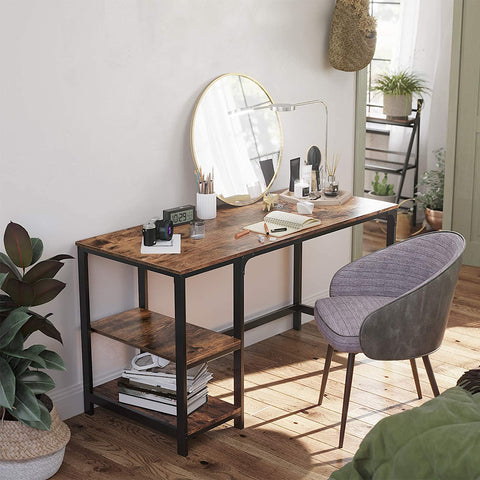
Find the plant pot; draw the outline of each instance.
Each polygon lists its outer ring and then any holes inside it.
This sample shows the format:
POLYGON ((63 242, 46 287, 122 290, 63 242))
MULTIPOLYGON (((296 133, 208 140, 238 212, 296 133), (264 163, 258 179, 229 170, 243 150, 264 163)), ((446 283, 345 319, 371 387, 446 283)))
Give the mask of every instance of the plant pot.
POLYGON ((401 95, 383 94, 384 101, 383 112, 388 118, 392 118, 405 119, 411 114, 412 110, 412 95, 401 95))
POLYGON ((443 221, 443 211, 438 210, 434 210, 427 208, 425 208, 425 218, 427 222, 431 227, 434 230, 441 230, 443 221))
POLYGON ((68 427, 60 418, 52 403, 51 416, 51 428, 47 431, 35 429, 15 420, 4 420, 0 425, 0 480, 45 480, 51 478, 59 469, 63 460, 66 445, 70 438, 70 431, 68 427))
POLYGON ((392 203, 396 203, 396 195, 377 195, 370 191, 365 194, 366 197, 369 198, 386 202, 392 203))

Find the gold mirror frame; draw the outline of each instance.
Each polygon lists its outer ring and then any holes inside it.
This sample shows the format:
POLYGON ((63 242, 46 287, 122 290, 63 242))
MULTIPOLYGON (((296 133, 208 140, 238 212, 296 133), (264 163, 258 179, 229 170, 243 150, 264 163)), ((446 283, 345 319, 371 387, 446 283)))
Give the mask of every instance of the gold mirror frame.
POLYGON ((240 206, 251 204, 259 200, 271 188, 279 172, 283 151, 283 134, 279 114, 267 108, 254 110, 258 105, 274 104, 267 90, 256 80, 246 75, 234 73, 229 73, 219 76, 209 83, 197 100, 192 116, 190 136, 191 152, 196 168, 208 173, 214 168, 215 190, 218 198, 229 205, 240 206), (228 191, 222 186, 222 173, 231 178, 244 176, 247 169, 251 179, 257 180, 251 186, 246 183, 239 186, 241 179, 237 184, 235 191, 228 191), (261 160, 277 155, 276 164, 272 162, 274 172, 268 186, 260 164, 261 160), (230 145, 222 140, 218 141, 223 144, 223 154, 220 148, 213 155, 214 147, 204 137, 200 143, 199 138, 203 127, 206 136, 212 136, 218 149, 217 140, 228 136, 233 141, 230 145), (214 89, 223 94, 221 100, 225 102, 224 108, 220 109, 212 108, 209 96, 214 95, 214 89), (254 93, 263 101, 249 104, 245 91, 246 87, 258 87, 254 93), (248 123, 249 128, 233 134, 234 128, 226 126, 232 118, 238 118, 236 131, 243 124, 248 123), (234 95, 232 91, 227 92, 221 88, 232 88, 240 86, 242 94, 241 103, 234 95), (235 163, 230 163, 230 169, 225 169, 217 158, 226 157, 234 159, 235 163), (278 150, 260 151, 263 143, 279 149, 278 150), (257 156, 248 155, 248 149, 254 144, 257 156), (260 136, 264 134, 264 143, 256 140, 255 128, 260 136), (228 84, 228 80, 238 78, 240 85, 228 84), (227 146, 232 147, 228 155, 224 154, 227 146), (223 128, 228 129, 229 135, 224 135, 223 128), (237 151, 242 150, 243 156, 237 151), (231 166, 238 166, 237 170, 231 166))

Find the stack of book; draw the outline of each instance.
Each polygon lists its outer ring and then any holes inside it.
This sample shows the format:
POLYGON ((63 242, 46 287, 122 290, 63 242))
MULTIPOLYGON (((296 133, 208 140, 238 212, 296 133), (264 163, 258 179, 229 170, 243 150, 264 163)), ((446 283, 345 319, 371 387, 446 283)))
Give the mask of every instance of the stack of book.
MULTIPOLYGON (((156 367, 146 370, 137 370, 133 369, 125 370, 118 382, 119 398, 120 402, 172 415, 177 415, 176 379, 174 363, 170 363, 164 367, 156 367)), ((187 414, 191 413, 204 404, 208 398, 207 382, 212 378, 212 374, 207 370, 207 365, 205 363, 192 368, 187 371, 187 414)))

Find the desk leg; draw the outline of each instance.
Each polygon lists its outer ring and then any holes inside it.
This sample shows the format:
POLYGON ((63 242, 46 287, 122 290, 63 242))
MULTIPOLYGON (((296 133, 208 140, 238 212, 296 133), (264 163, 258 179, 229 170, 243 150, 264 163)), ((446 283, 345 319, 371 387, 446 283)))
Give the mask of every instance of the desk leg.
POLYGON ((94 405, 89 398, 93 393, 92 353, 91 346, 90 317, 89 285, 88 276, 88 254, 82 248, 78 248, 78 259, 79 283, 80 305, 81 329, 82 358, 83 380, 84 412, 92 416, 94 412, 94 405))
POLYGON ((239 416, 235 417, 234 422, 235 427, 241 429, 244 427, 244 340, 244 280, 246 259, 242 258, 234 262, 233 267, 234 278, 233 284, 234 308, 233 329, 234 337, 241 340, 241 345, 240 349, 234 352, 234 403, 235 407, 240 408, 241 412, 239 416))
POLYGON ((386 213, 387 228, 387 232, 386 245, 388 246, 394 244, 396 240, 396 232, 397 214, 397 210, 393 210, 386 213))
POLYGON ((145 309, 147 308, 148 302, 148 297, 147 276, 147 272, 146 268, 138 266, 138 289, 139 307, 145 309))
POLYGON ((185 277, 174 277, 175 314, 176 370, 177 415, 177 451, 179 455, 188 456, 187 433, 187 388, 186 347, 186 311, 185 288, 185 277))
MULTIPOLYGON (((300 242, 294 244, 294 266, 293 289, 293 303, 294 307, 298 307, 301 303, 302 299, 302 243, 300 242)), ((293 327, 296 331, 301 329, 301 312, 296 310, 293 314, 293 327)))

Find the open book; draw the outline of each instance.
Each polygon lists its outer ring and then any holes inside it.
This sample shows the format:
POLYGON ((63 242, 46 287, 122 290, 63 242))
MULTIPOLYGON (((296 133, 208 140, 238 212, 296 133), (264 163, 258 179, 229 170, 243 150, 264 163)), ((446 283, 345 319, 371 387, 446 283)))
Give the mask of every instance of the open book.
POLYGON ((280 211, 272 211, 265 216, 263 221, 245 227, 243 228, 256 233, 265 234, 264 222, 266 223, 271 236, 276 237, 285 236, 303 229, 318 225, 321 223, 319 219, 292 213, 280 211), (281 228, 286 228, 286 230, 275 232, 275 230, 281 228))

